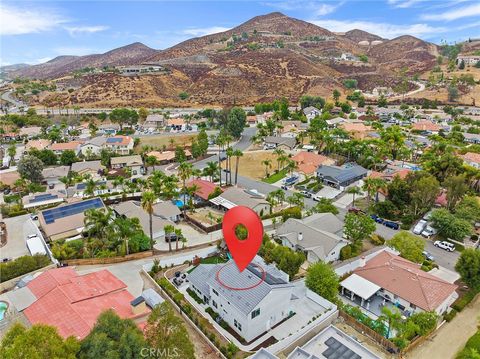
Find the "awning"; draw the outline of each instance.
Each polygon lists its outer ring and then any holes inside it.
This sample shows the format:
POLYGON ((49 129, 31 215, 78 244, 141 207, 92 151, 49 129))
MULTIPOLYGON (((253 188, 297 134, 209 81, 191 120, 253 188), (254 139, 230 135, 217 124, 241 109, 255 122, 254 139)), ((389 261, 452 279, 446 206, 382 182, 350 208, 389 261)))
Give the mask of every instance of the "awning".
POLYGON ((377 292, 381 289, 381 287, 356 274, 353 274, 347 278, 340 283, 341 286, 357 295, 365 300, 367 300, 371 297, 377 292))
POLYGON ((237 206, 237 205, 224 198, 220 196, 219 196, 210 200, 211 203, 221 206, 227 209, 227 210, 237 206))

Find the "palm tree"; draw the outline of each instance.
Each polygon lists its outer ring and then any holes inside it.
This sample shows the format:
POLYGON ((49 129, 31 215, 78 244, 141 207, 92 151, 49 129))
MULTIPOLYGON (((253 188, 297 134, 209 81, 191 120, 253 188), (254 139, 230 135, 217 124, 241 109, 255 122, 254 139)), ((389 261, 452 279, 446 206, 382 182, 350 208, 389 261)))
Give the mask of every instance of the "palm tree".
POLYGON ((90 178, 86 183, 85 191, 85 195, 89 196, 93 196, 96 189, 96 185, 97 185, 95 181, 94 180, 90 178))
POLYGON ((234 149, 233 156, 237 157, 236 158, 235 171, 235 185, 237 185, 238 174, 239 162, 239 158, 243 156, 243 152, 241 150, 237 149, 235 151, 234 149))
POLYGON ((172 250, 171 243, 171 237, 167 235, 174 233, 175 229, 173 225, 166 225, 165 227, 164 225, 165 238, 169 239, 168 240, 169 248, 169 252, 173 251, 172 250))
POLYGON ((216 162, 211 161, 207 163, 207 168, 206 166, 203 170, 203 175, 209 177, 211 182, 215 182, 216 176, 217 175, 219 170, 218 163, 216 162))
POLYGON ((147 168, 147 174, 148 172, 148 168, 150 167, 154 168, 153 167, 158 164, 158 161, 156 157, 154 156, 147 156, 145 160, 145 164, 147 168))
POLYGON ((186 186, 186 180, 190 178, 192 174, 193 165, 191 163, 185 162, 181 162, 178 168, 178 174, 179 178, 183 181, 183 190, 182 188, 183 194, 183 204, 182 209, 185 215, 186 205, 186 193, 187 195, 186 186))
POLYGON ((105 210, 105 209, 90 209, 85 212, 84 222, 87 233, 89 237, 95 237, 105 241, 108 235, 109 225, 111 221, 112 215, 112 211, 109 209, 105 210))
POLYGON ((280 168, 280 160, 281 156, 283 159, 285 152, 283 149, 277 148, 273 151, 273 154, 277 156, 277 169, 279 172, 280 168))
POLYGON ((347 189, 346 193, 351 194, 353 195, 352 206, 353 207, 355 207, 355 196, 361 194, 361 191, 359 187, 357 186, 352 186, 347 189))
POLYGON ((218 159, 219 179, 219 184, 220 188, 222 184, 222 177, 221 158, 221 153, 226 142, 225 143, 225 138, 223 134, 221 133, 217 136, 216 143, 218 146, 218 159))
POLYGON ((10 156, 9 165, 14 161, 15 154, 16 156, 17 149, 15 145, 16 144, 13 144, 9 146, 7 151, 9 158, 10 156))
POLYGON ((364 179, 364 184, 362 188, 363 190, 367 192, 367 199, 368 207, 370 207, 370 202, 371 198, 381 189, 386 187, 386 182, 383 178, 378 178, 368 177, 364 179))
POLYGON ((234 151, 232 147, 228 147, 226 151, 227 160, 226 167, 228 169, 226 172, 226 182, 229 182, 230 186, 232 184, 231 167, 231 158, 233 155, 234 151))
POLYGON ((288 160, 288 156, 284 155, 282 155, 277 158, 278 165, 279 163, 278 171, 281 171, 279 170, 284 168, 285 161, 286 162, 288 160))
POLYGON ((154 212, 153 206, 156 199, 156 198, 155 194, 151 191, 147 191, 143 193, 141 201, 141 205, 144 210, 149 214, 149 223, 151 250, 153 250, 153 246, 154 242, 153 237, 153 210, 154 212))
POLYGON ((269 172, 268 174, 268 169, 272 167, 271 166, 272 161, 268 159, 262 161, 262 165, 266 166, 265 167, 265 176, 267 179, 269 172))
POLYGON ((176 246, 175 251, 178 251, 178 243, 181 239, 182 238, 183 238, 182 230, 180 228, 176 228, 174 231, 174 232, 176 236, 176 246))

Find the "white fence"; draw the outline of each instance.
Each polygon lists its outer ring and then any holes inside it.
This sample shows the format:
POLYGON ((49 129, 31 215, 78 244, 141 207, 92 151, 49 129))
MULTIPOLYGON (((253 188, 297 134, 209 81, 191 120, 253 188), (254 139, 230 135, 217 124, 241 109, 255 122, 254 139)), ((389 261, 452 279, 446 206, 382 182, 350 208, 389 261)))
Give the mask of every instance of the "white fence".
MULTIPOLYGON (((217 253, 218 249, 214 244, 212 246, 189 253, 177 256, 173 256, 161 259, 159 263, 162 267, 167 267, 171 266, 180 265, 187 261, 192 261, 196 257, 204 258, 217 253)), ((148 272, 150 271, 153 265, 153 259, 152 262, 143 265, 143 269, 148 272)))

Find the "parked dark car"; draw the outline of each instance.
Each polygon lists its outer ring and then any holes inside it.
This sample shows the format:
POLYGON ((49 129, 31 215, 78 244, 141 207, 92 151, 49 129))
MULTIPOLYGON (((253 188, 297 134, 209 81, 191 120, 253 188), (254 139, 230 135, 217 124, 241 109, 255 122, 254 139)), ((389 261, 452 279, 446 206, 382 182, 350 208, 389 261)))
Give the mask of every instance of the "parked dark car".
POLYGON ((170 242, 174 242, 180 240, 181 238, 174 233, 169 233, 165 235, 165 240, 167 243, 170 242))
POLYGON ((376 215, 373 214, 370 216, 375 222, 380 223, 384 223, 384 219, 383 219, 380 217, 376 215))
POLYGON ((385 221, 387 220, 383 221, 383 225, 384 225, 389 228, 396 230, 398 230, 400 226, 399 225, 398 223, 391 221, 385 221))

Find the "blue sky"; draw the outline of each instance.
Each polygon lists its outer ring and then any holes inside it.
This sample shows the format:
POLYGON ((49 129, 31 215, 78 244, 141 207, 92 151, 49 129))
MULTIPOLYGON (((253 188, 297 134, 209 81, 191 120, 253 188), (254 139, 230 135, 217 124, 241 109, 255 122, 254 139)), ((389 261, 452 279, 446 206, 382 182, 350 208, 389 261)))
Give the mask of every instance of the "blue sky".
POLYGON ((186 39, 229 29, 255 16, 275 11, 313 23, 333 31, 346 31, 357 27, 390 39, 406 33, 438 43, 442 40, 450 42, 465 40, 469 37, 480 38, 480 2, 464 0, 441 0, 435 1, 413 0, 389 0, 367 1, 354 0, 334 1, 297 0, 233 1, 107 1, 13 1, 3 0, 0 4, 0 61, 2 65, 24 62, 29 63, 40 63, 60 55, 81 55, 104 52, 137 41, 157 49, 164 49, 186 39))

